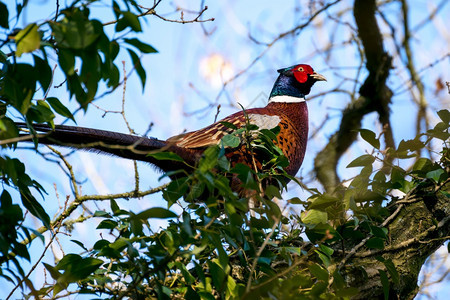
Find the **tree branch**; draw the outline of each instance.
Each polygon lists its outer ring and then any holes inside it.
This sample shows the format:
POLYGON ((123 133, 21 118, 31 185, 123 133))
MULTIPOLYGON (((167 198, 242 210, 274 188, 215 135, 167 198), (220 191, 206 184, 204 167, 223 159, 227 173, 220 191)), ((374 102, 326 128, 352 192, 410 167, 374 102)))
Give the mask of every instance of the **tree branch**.
POLYGON ((394 142, 389 119, 389 105, 392 93, 386 84, 386 82, 391 66, 391 57, 384 51, 382 36, 375 17, 376 7, 375 0, 366 1, 360 0, 355 0, 354 13, 359 35, 363 45, 366 58, 366 68, 370 72, 360 89, 360 97, 354 101, 350 103, 343 113, 342 119, 339 130, 331 136, 329 142, 321 152, 317 156, 315 160, 315 171, 318 179, 327 191, 333 191, 340 182, 336 168, 339 160, 342 155, 353 143, 356 139, 357 135, 356 129, 360 129, 362 120, 365 115, 375 111, 378 112, 380 122, 385 130, 385 139, 386 147, 394 147, 394 142))

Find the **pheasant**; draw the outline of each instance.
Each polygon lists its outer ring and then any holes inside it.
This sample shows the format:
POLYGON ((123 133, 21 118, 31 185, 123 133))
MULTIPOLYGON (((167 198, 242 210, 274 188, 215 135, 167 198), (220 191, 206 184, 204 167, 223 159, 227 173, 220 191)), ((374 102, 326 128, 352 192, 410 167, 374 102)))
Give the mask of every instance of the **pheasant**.
MULTIPOLYGON (((284 169, 290 176, 295 176, 303 161, 307 144, 308 128, 308 113, 305 98, 316 81, 326 81, 325 77, 315 72, 308 64, 300 64, 278 70, 279 75, 273 87, 266 107, 249 109, 235 113, 202 129, 175 136, 164 141, 156 139, 101 130, 72 126, 56 125, 54 129, 44 124, 33 124, 33 128, 38 132, 43 133, 38 136, 40 143, 58 145, 75 148, 83 148, 88 150, 151 163, 166 172, 182 169, 190 172, 199 160, 207 147, 219 144, 223 136, 230 132, 229 122, 239 129, 249 123, 257 125, 259 129, 272 129, 278 125, 280 129, 276 143, 288 159, 290 164, 284 169), (178 161, 168 160, 159 160, 147 154, 155 150, 172 152, 183 158, 187 164, 178 161)), ((243 144, 235 148, 226 149, 226 155, 232 166, 239 162, 251 166, 251 161, 242 153, 246 151, 243 144)), ((26 123, 15 123, 19 128, 26 128, 26 123)))

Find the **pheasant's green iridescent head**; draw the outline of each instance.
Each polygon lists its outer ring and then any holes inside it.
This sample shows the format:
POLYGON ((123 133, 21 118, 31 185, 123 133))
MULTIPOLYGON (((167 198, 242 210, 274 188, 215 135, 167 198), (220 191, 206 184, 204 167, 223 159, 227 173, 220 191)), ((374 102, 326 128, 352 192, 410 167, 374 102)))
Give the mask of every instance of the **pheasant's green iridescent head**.
POLYGON ((312 67, 306 64, 300 64, 285 68, 278 70, 278 72, 287 76, 294 76, 296 80, 300 83, 304 83, 308 81, 308 79, 315 81, 326 81, 326 78, 322 75, 315 72, 312 67))
POLYGON ((322 75, 314 71, 312 67, 306 64, 299 64, 286 68, 277 70, 280 74, 274 85, 269 98, 269 102, 294 102, 296 103, 305 101, 305 96, 309 94, 312 86, 318 81, 326 81, 326 78, 322 75))

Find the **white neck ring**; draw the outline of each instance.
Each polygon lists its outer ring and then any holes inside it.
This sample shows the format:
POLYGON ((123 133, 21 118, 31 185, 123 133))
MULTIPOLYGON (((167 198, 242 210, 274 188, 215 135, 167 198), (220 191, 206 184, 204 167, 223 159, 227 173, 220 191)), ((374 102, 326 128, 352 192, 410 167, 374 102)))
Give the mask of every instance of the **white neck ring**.
POLYGON ((269 98, 269 103, 272 102, 291 103, 298 103, 307 101, 305 99, 305 98, 296 97, 284 95, 280 96, 276 96, 269 98))

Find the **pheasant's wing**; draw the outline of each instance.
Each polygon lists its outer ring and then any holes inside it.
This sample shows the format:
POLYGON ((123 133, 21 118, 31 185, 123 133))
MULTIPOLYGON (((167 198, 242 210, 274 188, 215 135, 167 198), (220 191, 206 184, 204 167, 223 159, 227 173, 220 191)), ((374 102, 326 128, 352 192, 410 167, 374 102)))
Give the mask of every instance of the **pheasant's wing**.
MULTIPOLYGON (((199 130, 180 135, 174 136, 166 141, 171 142, 179 147, 190 148, 200 148, 218 144, 223 136, 230 133, 234 130, 231 126, 227 126, 226 123, 230 123, 239 128, 243 126, 247 123, 246 117, 242 111, 231 115, 209 126, 199 130)), ((280 118, 269 111, 258 109, 250 109, 246 111, 249 122, 256 125, 261 129, 271 129, 279 125, 280 118)))
POLYGON ((234 131, 230 126, 227 126, 223 123, 227 122, 232 124, 238 128, 243 126, 246 121, 244 114, 242 112, 238 112, 225 118, 202 129, 175 136, 168 139, 167 141, 174 143, 177 147, 192 148, 201 148, 219 144, 220 141, 223 136, 234 131))

